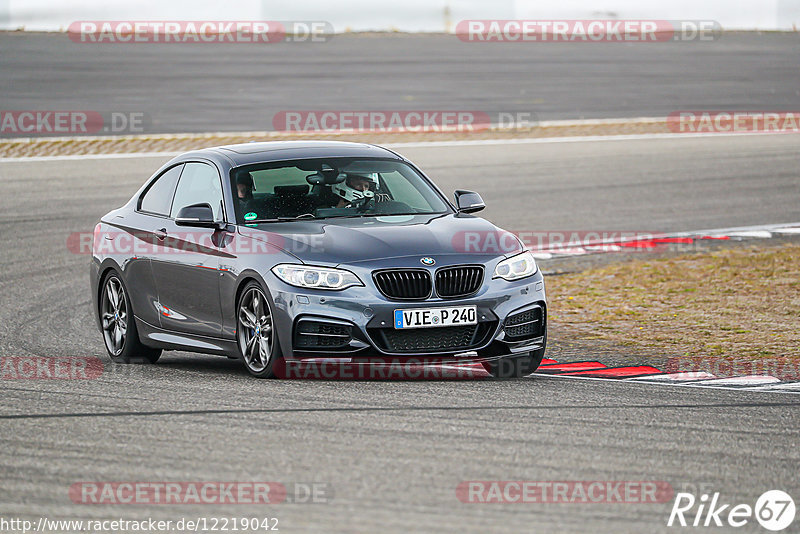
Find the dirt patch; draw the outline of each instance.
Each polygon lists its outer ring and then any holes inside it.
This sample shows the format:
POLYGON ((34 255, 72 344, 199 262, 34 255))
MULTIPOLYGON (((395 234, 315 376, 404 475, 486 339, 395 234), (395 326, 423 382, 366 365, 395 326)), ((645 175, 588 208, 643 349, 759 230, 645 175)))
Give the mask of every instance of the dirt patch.
POLYGON ((657 259, 637 259, 546 278, 550 304, 549 321, 559 331, 568 331, 582 340, 602 340, 637 350, 673 355, 745 358, 774 357, 800 358, 800 245, 791 242, 772 247, 749 245, 697 254, 657 259))

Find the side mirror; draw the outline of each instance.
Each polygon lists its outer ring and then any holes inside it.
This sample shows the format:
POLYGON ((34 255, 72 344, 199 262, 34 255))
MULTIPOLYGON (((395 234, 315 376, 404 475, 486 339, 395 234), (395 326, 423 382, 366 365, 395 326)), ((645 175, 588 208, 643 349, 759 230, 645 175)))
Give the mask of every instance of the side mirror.
POLYGON ((485 204, 480 195, 476 192, 464 190, 456 190, 454 194, 456 205, 459 213, 473 213, 485 209, 485 204))
POLYGON ((214 220, 213 208, 207 203, 199 203, 192 205, 183 207, 179 211, 175 220, 175 224, 179 226, 183 226, 207 228, 216 228, 217 224, 214 220))

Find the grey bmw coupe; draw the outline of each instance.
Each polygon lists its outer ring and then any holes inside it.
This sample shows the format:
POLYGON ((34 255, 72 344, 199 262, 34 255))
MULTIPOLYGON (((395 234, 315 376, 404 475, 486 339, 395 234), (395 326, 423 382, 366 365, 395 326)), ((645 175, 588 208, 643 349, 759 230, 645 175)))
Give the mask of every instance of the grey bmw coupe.
POLYGON ((423 363, 479 362, 495 377, 520 377, 536 371, 545 353, 547 313, 543 278, 533 257, 515 236, 472 214, 485 207, 479 194, 457 189, 453 203, 413 163, 389 149, 367 144, 336 142, 268 142, 208 148, 179 155, 157 170, 125 205, 105 215, 95 228, 90 276, 94 312, 109 355, 114 362, 156 362, 163 350, 184 350, 239 358, 254 377, 271 377, 289 360, 336 358, 356 363, 416 360, 423 363))

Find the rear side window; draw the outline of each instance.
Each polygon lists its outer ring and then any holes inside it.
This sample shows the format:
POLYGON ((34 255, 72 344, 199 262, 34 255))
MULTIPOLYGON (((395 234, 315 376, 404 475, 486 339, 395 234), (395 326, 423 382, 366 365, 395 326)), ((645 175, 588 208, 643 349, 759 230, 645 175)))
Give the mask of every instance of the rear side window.
POLYGON ((139 209, 142 211, 159 215, 169 216, 171 206, 177 182, 181 174, 183 167, 183 163, 168 170, 160 175, 144 194, 141 199, 139 209))

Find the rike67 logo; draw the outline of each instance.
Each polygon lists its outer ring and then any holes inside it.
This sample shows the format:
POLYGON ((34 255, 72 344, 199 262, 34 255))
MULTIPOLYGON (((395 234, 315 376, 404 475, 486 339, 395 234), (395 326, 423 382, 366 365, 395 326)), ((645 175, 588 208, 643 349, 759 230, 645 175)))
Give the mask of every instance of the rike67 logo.
POLYGON ((795 504, 791 496, 782 490, 770 490, 762 494, 756 501, 754 507, 744 503, 735 505, 725 502, 718 491, 712 495, 702 494, 698 500, 692 493, 677 492, 668 521, 666 526, 695 527, 741 527, 746 525, 754 518, 764 528, 771 531, 781 531, 785 529, 793 522, 796 512, 795 504))

